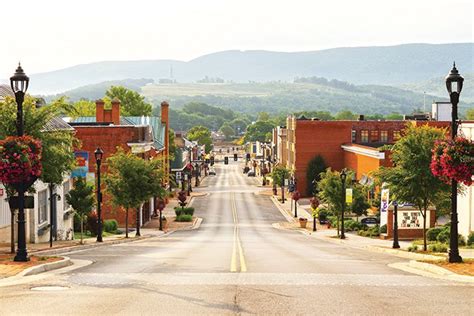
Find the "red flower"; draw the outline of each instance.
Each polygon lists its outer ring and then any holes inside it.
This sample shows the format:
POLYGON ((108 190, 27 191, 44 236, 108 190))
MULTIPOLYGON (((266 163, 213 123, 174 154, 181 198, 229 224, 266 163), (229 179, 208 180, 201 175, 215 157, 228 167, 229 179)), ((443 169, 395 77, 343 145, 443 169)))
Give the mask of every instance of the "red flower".
POLYGON ((28 182, 41 174, 41 152, 42 150, 40 141, 28 136, 24 136, 20 137, 8 137, 5 139, 0 141, 0 181, 5 184, 15 184, 24 182, 28 182))

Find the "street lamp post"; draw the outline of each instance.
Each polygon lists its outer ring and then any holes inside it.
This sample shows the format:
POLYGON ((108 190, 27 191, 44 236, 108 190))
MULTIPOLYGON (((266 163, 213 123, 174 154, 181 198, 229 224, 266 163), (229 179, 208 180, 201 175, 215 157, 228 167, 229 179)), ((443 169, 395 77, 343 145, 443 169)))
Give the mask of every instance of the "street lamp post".
MULTIPOLYGON (((24 134, 23 111, 23 105, 24 99, 29 83, 29 77, 24 72, 20 64, 19 64, 14 75, 10 79, 11 88, 14 94, 17 105, 17 118, 16 122, 17 136, 22 137, 24 134)), ((25 211, 25 192, 28 188, 28 184, 24 183, 20 183, 18 187, 16 188, 18 193, 18 232, 18 244, 16 256, 14 257, 14 261, 27 262, 29 259, 26 246, 25 211)))
POLYGON ((340 177, 342 184, 342 202, 341 221, 341 230, 340 239, 345 239, 344 224, 345 207, 346 201, 345 191, 346 179, 347 175, 345 169, 343 169, 340 175, 340 177))
POLYGON ((97 167, 97 242, 101 242, 103 241, 102 236, 102 227, 101 206, 102 201, 101 184, 101 177, 100 179, 101 172, 101 168, 100 170, 101 163, 103 156, 103 151, 100 147, 96 147, 98 148, 94 151, 97 167))
MULTIPOLYGON (((458 122, 458 108, 459 98, 463 85, 464 78, 459 73, 454 63, 450 72, 445 79, 447 90, 449 94, 452 107, 451 134, 452 141, 457 136, 458 122)), ((458 226, 457 203, 457 180, 451 180, 451 213, 450 236, 449 262, 453 263, 462 262, 462 258, 459 254, 458 243, 458 226)))
POLYGON ((393 232, 394 236, 393 237, 393 243, 392 248, 396 249, 400 248, 398 234, 398 203, 397 201, 393 201, 392 206, 393 204, 393 219, 394 217, 393 232))

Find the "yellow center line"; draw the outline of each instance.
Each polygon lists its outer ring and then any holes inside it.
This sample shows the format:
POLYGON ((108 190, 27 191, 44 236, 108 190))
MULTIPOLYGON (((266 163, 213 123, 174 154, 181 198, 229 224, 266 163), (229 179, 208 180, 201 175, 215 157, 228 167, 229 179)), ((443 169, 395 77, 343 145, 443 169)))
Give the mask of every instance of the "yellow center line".
POLYGON ((239 235, 239 231, 237 211, 236 207, 235 198, 235 194, 231 192, 231 206, 234 223, 233 249, 231 261, 231 265, 230 270, 232 272, 237 272, 237 250, 239 254, 240 268, 240 272, 246 272, 247 268, 245 259, 241 242, 239 235))

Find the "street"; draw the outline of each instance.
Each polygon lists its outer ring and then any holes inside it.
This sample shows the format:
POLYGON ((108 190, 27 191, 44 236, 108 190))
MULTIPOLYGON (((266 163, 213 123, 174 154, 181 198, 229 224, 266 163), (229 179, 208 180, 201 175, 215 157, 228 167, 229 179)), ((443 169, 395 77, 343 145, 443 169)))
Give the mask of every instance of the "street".
POLYGON ((285 217, 280 213, 268 196, 258 194, 262 189, 258 180, 243 174, 240 163, 230 161, 229 166, 222 163, 214 165, 217 175, 207 177, 195 191, 208 192, 206 196, 194 198, 195 215, 204 219, 199 229, 175 232, 162 237, 75 252, 66 255, 77 261, 73 266, 26 278, 24 283, 0 287, 0 315, 32 314, 37 315, 80 315, 114 314, 127 315, 186 314, 308 314, 429 315, 433 314, 474 315, 474 286, 415 275, 392 268, 388 264, 406 260, 391 255, 374 253, 312 238, 297 232, 273 228, 272 224, 285 221, 285 217))

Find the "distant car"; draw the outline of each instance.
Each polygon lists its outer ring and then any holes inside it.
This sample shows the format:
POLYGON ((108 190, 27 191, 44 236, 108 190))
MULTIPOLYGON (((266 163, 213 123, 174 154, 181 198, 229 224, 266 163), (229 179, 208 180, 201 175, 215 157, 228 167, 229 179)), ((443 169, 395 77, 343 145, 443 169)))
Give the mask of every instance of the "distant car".
POLYGON ((254 171, 250 171, 247 173, 248 177, 255 177, 255 172, 254 171))
POLYGON ((244 174, 248 172, 249 172, 250 168, 247 166, 243 168, 243 172, 244 174))
POLYGON ((377 224, 378 224, 378 222, 377 218, 373 217, 369 217, 361 219, 361 223, 369 226, 373 226, 377 224))
POLYGON ((214 175, 215 177, 216 173, 215 169, 210 169, 208 173, 210 175, 214 175))

